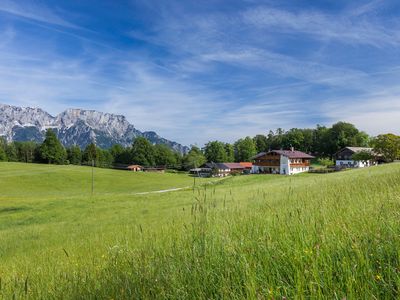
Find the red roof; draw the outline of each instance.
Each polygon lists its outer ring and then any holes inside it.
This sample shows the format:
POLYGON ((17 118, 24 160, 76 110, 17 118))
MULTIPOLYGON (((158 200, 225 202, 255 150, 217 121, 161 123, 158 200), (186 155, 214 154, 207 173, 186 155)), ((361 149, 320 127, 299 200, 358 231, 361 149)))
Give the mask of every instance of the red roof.
POLYGON ((262 152, 256 155, 253 159, 263 156, 269 153, 277 153, 277 154, 285 156, 289 158, 306 158, 311 159, 315 157, 301 151, 293 150, 273 150, 266 153, 267 152, 262 152))
POLYGON ((139 165, 130 165, 126 168, 141 168, 141 166, 139 165))
POLYGON ((243 167, 240 163, 223 163, 224 165, 230 169, 244 169, 244 165, 243 167))
POLYGON ((252 168, 253 164, 250 162, 240 162, 239 164, 243 166, 245 168, 252 168))

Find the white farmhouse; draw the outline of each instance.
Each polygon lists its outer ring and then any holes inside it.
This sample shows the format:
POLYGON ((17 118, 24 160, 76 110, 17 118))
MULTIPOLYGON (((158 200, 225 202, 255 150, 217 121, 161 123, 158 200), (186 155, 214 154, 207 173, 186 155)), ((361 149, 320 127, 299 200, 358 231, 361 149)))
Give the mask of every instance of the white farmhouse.
POLYGON ((300 151, 297 151, 292 148, 291 150, 274 150, 267 152, 262 152, 253 157, 254 161, 253 166, 252 173, 260 173, 275 174, 290 175, 309 171, 310 164, 310 160, 315 157, 300 151))
POLYGON ((357 168, 368 167, 372 165, 376 165, 377 164, 375 160, 355 160, 351 157, 355 154, 361 152, 367 152, 373 154, 373 148, 363 147, 345 147, 339 151, 334 155, 336 159, 336 166, 340 168, 357 168))

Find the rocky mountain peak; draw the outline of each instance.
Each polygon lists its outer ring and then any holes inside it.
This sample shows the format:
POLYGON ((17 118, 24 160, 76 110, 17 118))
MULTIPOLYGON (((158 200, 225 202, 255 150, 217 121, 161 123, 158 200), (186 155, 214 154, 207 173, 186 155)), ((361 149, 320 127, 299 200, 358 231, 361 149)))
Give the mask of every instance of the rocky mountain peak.
POLYGON ((153 144, 165 144, 171 148, 182 153, 188 151, 188 148, 178 143, 162 138, 152 131, 146 132, 141 132, 128 122, 124 116, 108 113, 104 113, 93 110, 75 109, 68 109, 54 117, 49 114, 40 108, 24 108, 10 105, 0 104, 0 136, 5 136, 8 141, 17 141, 30 140, 40 142, 44 139, 45 130, 52 127, 56 132, 58 137, 65 146, 78 145, 83 148, 94 140, 99 147, 106 148, 110 147, 114 144, 120 144, 124 146, 130 146, 134 139, 139 136, 143 136, 150 140, 153 144))

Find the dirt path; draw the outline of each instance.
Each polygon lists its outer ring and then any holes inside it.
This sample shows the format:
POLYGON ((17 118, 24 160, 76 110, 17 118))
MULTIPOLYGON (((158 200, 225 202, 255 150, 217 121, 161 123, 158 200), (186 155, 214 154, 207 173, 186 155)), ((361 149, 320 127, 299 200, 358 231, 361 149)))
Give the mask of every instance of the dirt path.
MULTIPOLYGON (((193 188, 193 186, 187 186, 178 188, 173 188, 167 189, 154 191, 144 192, 135 193, 134 195, 144 195, 151 194, 164 193, 178 191, 182 190, 187 189, 193 188)), ((206 184, 214 184, 218 182, 226 179, 230 177, 225 177, 217 180, 213 181, 206 182, 206 184)))
POLYGON ((135 193, 135 195, 143 195, 157 193, 163 193, 177 191, 190 188, 190 186, 185 186, 187 187, 175 188, 168 189, 153 191, 145 192, 135 193))

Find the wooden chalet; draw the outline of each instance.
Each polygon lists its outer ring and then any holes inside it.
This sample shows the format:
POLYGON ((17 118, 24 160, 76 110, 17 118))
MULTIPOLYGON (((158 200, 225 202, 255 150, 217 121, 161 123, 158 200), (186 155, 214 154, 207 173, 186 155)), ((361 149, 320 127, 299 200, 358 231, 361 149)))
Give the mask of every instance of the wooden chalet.
POLYGON ((334 154, 336 168, 359 168, 372 166, 377 164, 380 160, 380 156, 374 153, 373 148, 363 147, 345 147, 334 154), (372 159, 363 161, 359 160, 355 160, 351 157, 355 154, 361 152, 371 153, 372 159))
POLYGON ((252 172, 253 173, 280 174, 285 175, 290 175, 309 171, 311 159, 315 157, 301 151, 297 151, 292 148, 291 150, 274 150, 267 152, 262 152, 253 157, 254 160, 252 172))

